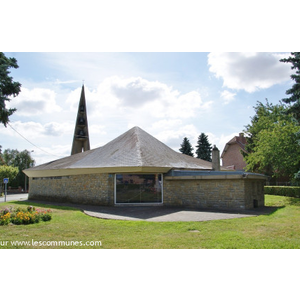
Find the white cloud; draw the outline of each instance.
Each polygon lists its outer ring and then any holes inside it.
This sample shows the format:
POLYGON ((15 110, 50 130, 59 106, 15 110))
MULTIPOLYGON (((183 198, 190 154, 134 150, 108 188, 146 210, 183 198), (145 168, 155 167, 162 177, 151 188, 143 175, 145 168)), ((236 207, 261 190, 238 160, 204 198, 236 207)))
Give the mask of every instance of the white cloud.
POLYGON ((68 134, 73 133, 74 128, 75 124, 73 124, 66 122, 59 123, 55 122, 50 122, 43 125, 43 129, 41 133, 41 134, 49 136, 63 136, 64 134, 68 134))
POLYGON ((233 93, 227 90, 225 90, 221 93, 221 97, 225 100, 224 103, 224 104, 228 104, 232 101, 233 101, 236 95, 236 93, 233 93))
MULTIPOLYGON (((199 92, 193 90, 187 93, 181 93, 170 86, 161 82, 148 80, 140 77, 134 77, 122 78, 117 76, 105 78, 94 91, 85 86, 85 93, 87 105, 89 125, 89 131, 91 139, 91 146, 100 146, 110 141, 109 137, 115 132, 119 134, 134 126, 139 126, 166 144, 178 151, 183 138, 187 136, 194 145, 199 134, 196 127, 192 124, 192 119, 208 113, 212 105, 212 102, 204 102, 199 92)), ((79 88, 69 94, 67 100, 74 114, 76 113, 80 96, 81 88, 79 88)))
MULTIPOLYGON (((195 119, 202 115, 207 115, 210 110, 212 103, 203 101, 199 92, 194 90, 183 93, 162 82, 152 81, 139 77, 122 78, 117 76, 112 76, 102 80, 96 89, 91 89, 85 85, 85 92, 91 148, 102 146, 135 125, 139 126, 178 152, 184 136, 188 137, 194 147, 200 132, 194 124, 195 119)), ((23 94, 23 100, 31 100, 30 107, 34 110, 24 107, 23 114, 33 114, 39 112, 41 118, 36 117, 34 122, 29 118, 24 118, 20 121, 12 122, 12 126, 25 137, 40 148, 45 149, 46 153, 36 148, 34 155, 38 164, 58 158, 49 155, 65 156, 70 154, 76 117, 81 91, 81 87, 63 95, 62 100, 63 110, 56 106, 55 97, 55 92, 50 90, 43 90, 43 94, 41 89, 27 90, 23 94), (40 103, 40 107, 32 108, 36 103, 40 103), (47 106, 52 103, 52 107, 47 106)), ((10 137, 14 139, 17 135, 11 130, 10 137)), ((28 143, 24 141, 24 147, 28 147, 28 143)))
POLYGON ((32 155, 36 161, 36 165, 70 155, 72 139, 74 127, 74 123, 62 122, 63 123, 52 122, 43 124, 38 122, 31 121, 27 122, 15 121, 17 122, 11 122, 7 128, 1 132, 5 137, 4 149, 13 147, 9 145, 13 142, 20 144, 19 149, 25 149, 34 150, 32 155))
POLYGON ((138 77, 136 78, 120 79, 115 81, 111 86, 111 90, 115 96, 121 100, 123 105, 132 107, 133 106, 142 106, 146 103, 152 101, 162 98, 164 91, 167 87, 165 85, 158 82, 151 82, 138 77))
POLYGON ((74 129, 74 124, 72 124, 65 122, 60 123, 54 122, 47 123, 43 124, 38 122, 31 122, 33 121, 25 122, 18 121, 10 123, 12 127, 16 131, 10 130, 4 132, 10 136, 18 136, 18 133, 22 135, 31 141, 35 141, 38 140, 39 142, 42 137, 47 138, 52 137, 63 136, 66 134, 72 134, 74 129))
POLYGON ((38 165, 52 161, 61 158, 65 157, 70 155, 71 147, 71 145, 51 145, 51 147, 44 147, 34 148, 32 155, 35 159, 36 165, 38 165))
MULTIPOLYGON (((105 79, 101 82, 96 90, 89 90, 86 86, 85 91, 89 119, 96 118, 109 121, 115 119, 127 120, 131 123, 152 119, 177 119, 175 118, 187 119, 206 112, 210 109, 212 102, 203 102, 198 91, 193 91, 183 94, 169 86, 163 83, 156 81, 149 81, 139 77, 121 78, 117 76, 113 76, 105 79)), ((76 112, 78 107, 78 103, 80 96, 80 88, 70 93, 67 99, 67 103, 69 103, 71 111, 76 112)))
POLYGON ((153 124, 151 129, 150 129, 153 134, 157 139, 166 144, 174 150, 178 152, 179 149, 184 137, 187 137, 194 148, 196 144, 199 132, 195 125, 191 124, 185 124, 180 120, 168 120, 166 121, 159 121, 153 124))
POLYGON ((173 98, 169 98, 167 102, 166 110, 165 111, 165 115, 168 117, 176 117, 187 118, 195 116, 196 112, 200 112, 197 110, 201 108, 201 109, 205 110, 209 109, 212 102, 203 103, 203 102, 200 95, 197 91, 191 91, 191 92, 181 95, 173 95, 173 98))
POLYGON ((58 112, 62 110, 60 106, 56 104, 56 99, 55 101, 56 96, 55 92, 49 89, 37 88, 32 89, 32 90, 22 87, 20 94, 16 97, 9 103, 8 107, 16 107, 18 115, 27 116, 38 115, 38 114, 58 112))
POLYGON ((210 72, 214 73, 215 77, 223 79, 223 86, 232 89, 240 90, 242 89, 250 93, 254 92, 260 89, 265 89, 277 84, 282 83, 290 79, 291 69, 291 65, 283 63, 278 60, 285 55, 280 54, 263 52, 239 53, 234 52, 228 53, 219 53, 213 52, 208 55, 208 63, 210 66, 210 72))

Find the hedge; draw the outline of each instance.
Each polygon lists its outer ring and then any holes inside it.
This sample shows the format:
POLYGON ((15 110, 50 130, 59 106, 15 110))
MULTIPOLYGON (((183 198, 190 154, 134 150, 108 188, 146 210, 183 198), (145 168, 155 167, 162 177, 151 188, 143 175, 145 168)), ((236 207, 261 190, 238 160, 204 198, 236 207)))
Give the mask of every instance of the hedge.
POLYGON ((300 187, 298 186, 265 186, 264 189, 265 194, 276 195, 300 198, 300 187))

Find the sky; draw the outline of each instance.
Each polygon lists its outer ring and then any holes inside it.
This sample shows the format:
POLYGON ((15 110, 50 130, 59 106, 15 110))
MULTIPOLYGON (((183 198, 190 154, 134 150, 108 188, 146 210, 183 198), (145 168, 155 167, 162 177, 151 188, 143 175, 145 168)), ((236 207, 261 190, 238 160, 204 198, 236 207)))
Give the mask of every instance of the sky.
MULTIPOLYGON (((192 0, 182 1, 154 0, 150 2, 112 0, 99 3, 91 0, 81 1, 46 1, 43 5, 37 0, 3 2, 2 7, 5 12, 1 17, 0 26, 8 29, 1 32, 0 50, 7 56, 17 58, 19 69, 11 69, 11 76, 22 85, 20 94, 9 102, 8 106, 18 109, 10 118, 12 127, 0 125, 0 144, 3 149, 30 150, 37 165, 70 155, 81 88, 84 82, 91 149, 104 145, 134 126, 138 126, 176 151, 180 148, 183 138, 187 137, 194 148, 201 133, 208 135, 210 144, 217 146, 221 152, 230 139, 244 130, 251 121, 257 101, 264 102, 266 98, 275 105, 285 96, 285 91, 292 86, 290 65, 278 61, 283 57, 287 57, 291 51, 297 51, 298 41, 294 37, 298 19, 297 10, 291 10, 287 13, 283 13, 281 4, 264 2, 254 0, 247 6, 236 0, 202 2, 192 0)), ((292 7, 294 1, 286 0, 286 6, 292 7)))
POLYGON ((8 107, 18 109, 10 118, 10 126, 0 125, 2 149, 30 150, 37 165, 70 155, 81 89, 84 83, 86 100, 91 149, 102 146, 133 127, 138 126, 176 151, 180 148, 183 138, 187 137, 195 149, 198 137, 202 133, 207 134, 210 143, 217 146, 221 153, 227 141, 243 131, 254 115, 254 107, 258 101, 265 103, 266 98, 273 104, 278 103, 285 95, 286 90, 294 84, 289 77, 292 73, 291 65, 278 61, 282 58, 289 56, 290 52, 4 52, 6 56, 17 58, 19 69, 11 69, 11 77, 22 84, 21 93, 8 103, 8 107))

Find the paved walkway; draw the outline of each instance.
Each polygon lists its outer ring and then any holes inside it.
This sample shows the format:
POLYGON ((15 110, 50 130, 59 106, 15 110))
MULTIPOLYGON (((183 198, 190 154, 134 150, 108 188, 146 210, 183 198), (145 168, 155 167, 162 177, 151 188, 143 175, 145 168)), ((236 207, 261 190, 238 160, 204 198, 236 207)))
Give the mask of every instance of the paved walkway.
MULTIPOLYGON (((196 209, 174 208, 159 206, 116 206, 112 207, 102 206, 86 205, 67 203, 60 203, 37 200, 31 201, 32 202, 47 204, 51 205, 73 207, 81 210, 86 214, 90 216, 104 219, 127 220, 159 222, 188 221, 203 221, 238 218, 258 216, 259 215, 271 213, 275 209, 270 207, 259 208, 254 210, 249 210, 242 213, 234 212, 228 212, 212 211, 196 209)), ((16 195, 18 197, 10 197, 10 200, 19 200, 20 196, 16 195)), ((23 201, 27 199, 22 198, 23 201)))
POLYGON ((160 206, 155 207, 151 206, 134 206, 128 207, 122 206, 120 207, 108 207, 94 208, 86 207, 83 211, 88 215, 99 218, 106 219, 129 220, 140 220, 156 222, 163 222, 186 221, 204 221, 224 219, 229 219, 246 217, 257 216, 262 213, 250 211, 246 213, 220 212, 189 209, 177 208, 172 208, 160 206))
MULTIPOLYGON (((28 198, 28 193, 21 193, 19 194, 10 194, 6 196, 6 202, 13 201, 20 201, 27 200, 28 198)), ((4 202, 5 198, 4 195, 2 198, 0 195, 0 203, 4 202)))

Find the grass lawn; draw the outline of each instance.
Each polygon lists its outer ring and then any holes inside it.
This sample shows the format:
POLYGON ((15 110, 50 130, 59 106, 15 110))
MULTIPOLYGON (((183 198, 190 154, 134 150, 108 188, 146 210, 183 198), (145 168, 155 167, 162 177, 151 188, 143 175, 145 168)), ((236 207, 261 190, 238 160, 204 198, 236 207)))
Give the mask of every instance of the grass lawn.
POLYGON ((30 205, 37 207, 51 208, 53 212, 51 221, 27 225, 14 225, 0 226, 0 249, 10 248, 35 249, 65 248, 70 249, 77 248, 84 249, 88 248, 115 249, 119 248, 128 249, 171 249, 175 248, 188 249, 194 248, 213 249, 268 249, 283 248, 287 249, 300 248, 300 199, 277 196, 265 195, 265 205, 278 207, 274 214, 234 219, 199 222, 156 222, 107 220, 90 217, 76 209, 64 207, 44 205, 19 201, 4 203, 0 203, 0 209, 6 206, 13 206, 26 207, 30 205), (60 246, 50 245, 51 241, 57 242, 62 241, 70 244, 73 240, 73 246, 60 246), (78 245, 101 240, 101 245, 94 246, 78 245), (23 245, 12 245, 16 242, 23 242, 23 245), (24 245, 26 241, 30 245, 24 245))

